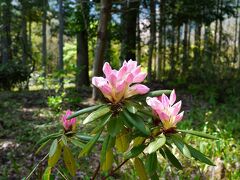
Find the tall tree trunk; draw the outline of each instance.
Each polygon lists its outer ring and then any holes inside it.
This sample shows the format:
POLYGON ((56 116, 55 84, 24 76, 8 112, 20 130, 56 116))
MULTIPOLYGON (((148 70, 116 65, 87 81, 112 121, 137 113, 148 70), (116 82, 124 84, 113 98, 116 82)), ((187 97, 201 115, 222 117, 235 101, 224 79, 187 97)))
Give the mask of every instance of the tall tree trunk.
MULTIPOLYGON (((238 28, 239 26, 238 31, 238 58, 239 68, 239 72, 240 70, 240 19, 239 21, 238 28)), ((240 15, 239 11, 238 13, 238 17, 240 15)))
POLYGON ((80 22, 82 22, 81 29, 78 33, 77 31, 77 63, 76 82, 76 86, 77 90, 80 90, 82 85, 84 85, 89 86, 90 82, 89 81, 89 66, 88 47, 88 30, 89 10, 89 6, 87 2, 79 1, 79 5, 78 10, 81 11, 81 18, 80 22))
POLYGON ((179 23, 177 26, 177 44, 176 51, 177 49, 176 56, 176 62, 178 63, 180 60, 180 45, 181 37, 180 39, 181 35, 181 32, 180 31, 181 27, 179 23))
POLYGON ((22 52, 22 63, 25 64, 27 63, 27 59, 28 45, 27 30, 27 22, 26 17, 25 8, 22 4, 22 17, 21 32, 22 52))
POLYGON ((162 60, 163 58, 162 64, 163 62, 162 67, 162 71, 163 75, 165 75, 166 63, 166 40, 167 42, 166 33, 166 25, 164 21, 163 32, 163 47, 162 58, 163 56, 162 60))
POLYGON ((121 52, 120 57, 121 61, 131 59, 136 60, 136 54, 135 56, 136 46, 136 24, 139 8, 140 2, 138 1, 134 1, 124 0, 123 11, 121 19, 122 29, 122 33, 121 52))
POLYGON ((169 78, 172 79, 175 75, 176 70, 175 67, 175 46, 174 48, 175 44, 175 27, 176 26, 172 25, 171 38, 170 53, 170 60, 169 58, 170 62, 170 69, 169 78))
POLYGON ((155 43, 156 35, 156 19, 155 6, 155 2, 154 0, 150 0, 150 37, 148 53, 148 78, 147 78, 149 82, 153 79, 151 79, 152 67, 152 60, 155 43))
MULTIPOLYGON (((217 35, 218 31, 218 19, 216 19, 215 22, 214 38, 214 47, 215 49, 213 59, 213 63, 216 63, 216 61, 218 57, 217 42, 217 37, 218 33, 217 35)), ((219 10, 220 0, 217 0, 217 13, 216 11, 217 15, 219 15, 219 10)))
MULTIPOLYGON (((235 19, 236 17, 235 22, 235 31, 234 46, 234 63, 238 62, 237 61, 237 57, 240 52, 237 52, 238 48, 237 45, 238 31, 238 9, 236 8, 236 15, 235 19)), ((239 5, 239 0, 237 0, 237 2, 236 7, 240 6, 239 5)))
POLYGON ((59 47, 58 50, 59 48, 58 70, 60 73, 59 84, 60 82, 60 91, 63 91, 64 87, 64 83, 63 72, 64 68, 63 59, 63 48, 64 44, 63 40, 64 30, 64 25, 63 12, 64 14, 63 5, 63 0, 59 0, 59 18, 58 16, 59 20, 59 32, 58 43, 59 47))
POLYGON ((137 60, 138 64, 141 64, 141 37, 140 22, 140 11, 138 11, 137 24, 137 60))
MULTIPOLYGON (((107 32, 107 28, 109 20, 111 16, 111 12, 112 0, 101 0, 101 9, 99 23, 98 28, 97 45, 96 43, 95 56, 93 66, 93 75, 95 76, 99 76, 102 74, 103 60, 106 44, 107 38, 106 40, 107 32)), ((92 97, 95 101, 96 100, 98 95, 97 92, 97 90, 94 86, 93 91, 92 97)))
POLYGON ((188 22, 185 22, 184 27, 184 32, 183 47, 183 52, 182 67, 182 71, 184 75, 188 69, 188 33, 189 27, 187 26, 189 26, 188 22))
POLYGON ((29 54, 32 58, 32 22, 31 18, 30 18, 28 26, 28 46, 29 54))
POLYGON ((195 36, 194 45, 195 43, 194 52, 194 61, 193 65, 194 69, 193 67, 194 70, 198 68, 199 68, 200 64, 201 56, 201 52, 200 54, 201 50, 201 27, 202 27, 200 23, 196 23, 195 28, 195 36))
POLYGON ((46 28, 47 12, 47 0, 43 0, 43 9, 42 24, 42 65, 43 73, 43 77, 46 77, 46 73, 48 73, 46 71, 47 67, 46 69, 47 59, 47 39, 46 28))
POLYGON ((163 59, 165 51, 163 54, 163 42, 164 38, 163 40, 164 35, 163 34, 164 25, 165 5, 165 0, 161 0, 160 3, 159 13, 160 15, 159 32, 158 44, 158 48, 157 65, 157 71, 156 76, 157 80, 160 80, 161 74, 161 72, 163 68, 163 59))
POLYGON ((10 35, 11 29, 11 1, 9 0, 5 0, 2 6, 2 25, 2 58, 2 62, 5 63, 9 62, 10 59, 11 61, 11 33, 10 35))
MULTIPOLYGON (((221 19, 220 18, 219 25, 219 36, 218 47, 218 51, 217 49, 218 53, 218 58, 221 58, 221 51, 222 43, 222 39, 223 25, 222 24, 223 20, 221 19)), ((223 0, 220 0, 220 16, 222 16, 222 10, 223 0)))

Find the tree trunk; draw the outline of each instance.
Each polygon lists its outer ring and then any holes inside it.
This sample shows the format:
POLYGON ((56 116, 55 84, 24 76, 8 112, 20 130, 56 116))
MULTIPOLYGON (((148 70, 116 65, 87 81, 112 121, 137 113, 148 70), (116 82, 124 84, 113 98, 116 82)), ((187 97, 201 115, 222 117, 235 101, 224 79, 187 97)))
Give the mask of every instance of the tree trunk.
MULTIPOLYGON (((96 43, 95 56, 93 66, 93 76, 98 76, 102 75, 102 71, 104 52, 105 52, 106 44, 107 38, 106 40, 107 32, 107 28, 109 20, 111 16, 111 12, 112 0, 101 0, 101 8, 99 24, 98 28, 97 45, 96 43)), ((93 91, 92 97, 95 101, 96 100, 98 95, 97 92, 97 90, 94 86, 93 91)))
MULTIPOLYGON (((214 38, 214 50, 215 48, 213 59, 213 63, 216 63, 218 56, 217 43, 217 39, 218 25, 218 19, 216 19, 215 22, 214 38)), ((219 14, 219 5, 220 3, 219 2, 221 1, 217 0, 217 12, 216 12, 218 16, 219 14)))
POLYGON ((47 56, 47 40, 46 27, 47 11, 47 0, 43 0, 43 9, 42 24, 42 65, 43 73, 43 77, 46 77, 46 72, 47 74, 46 70, 47 56))
POLYGON ((182 66, 182 70, 183 74, 185 74, 188 68, 188 30, 189 30, 188 26, 189 26, 188 22, 185 22, 184 27, 184 32, 183 47, 183 53, 182 66))
POLYGON ((137 23, 137 60, 138 64, 141 64, 141 37, 140 22, 140 11, 138 12, 137 23))
POLYGON ((162 67, 162 71, 163 75, 165 75, 165 71, 166 67, 165 69, 166 65, 166 39, 167 41, 166 34, 166 25, 164 21, 163 32, 163 54, 162 52, 163 59, 162 63, 163 63, 162 67))
POLYGON ((77 90, 80 90, 83 84, 84 85, 88 86, 90 85, 89 78, 89 67, 88 48, 88 31, 89 11, 89 6, 87 2, 79 1, 79 6, 78 10, 81 11, 81 18, 80 22, 82 22, 81 29, 78 33, 77 31, 77 63, 76 82, 76 86, 77 90))
POLYGON ((64 44, 63 41, 64 29, 64 25, 63 12, 64 14, 63 7, 63 0, 59 0, 59 18, 58 16, 59 20, 59 35, 58 39, 59 51, 58 70, 60 73, 59 84, 60 82, 60 91, 63 91, 64 87, 64 83, 63 72, 64 68, 63 59, 63 48, 64 44))
POLYGON ((22 64, 26 64, 27 63, 27 59, 28 45, 27 30, 27 22, 26 17, 25 8, 22 4, 22 17, 21 32, 22 52, 22 64))
POLYGON ((195 37, 194 44, 195 42, 194 53, 194 61, 193 66, 194 68, 192 69, 196 70, 194 69, 199 68, 200 64, 201 56, 200 58, 201 54, 200 56, 201 52, 200 54, 201 48, 201 25, 200 23, 196 23, 195 28, 195 37))
POLYGON ((175 44, 175 27, 176 26, 172 25, 171 40, 170 55, 170 70, 169 77, 171 80, 174 76, 176 71, 175 66, 175 46, 174 48, 175 44))
POLYGON ((138 1, 131 1, 125 0, 124 3, 123 7, 123 11, 121 19, 122 29, 122 36, 121 49, 120 60, 122 61, 131 59, 136 60, 136 54, 135 56, 136 46, 136 28, 137 22, 136 24, 139 8, 140 2, 138 1))
POLYGON ((181 33, 180 31, 181 27, 179 23, 177 26, 177 44, 176 51, 177 49, 176 56, 176 62, 178 63, 180 60, 180 47, 181 37, 180 39, 181 33))
POLYGON ((156 35, 156 19, 155 6, 155 2, 154 0, 150 0, 150 37, 148 53, 148 78, 147 78, 149 82, 153 79, 151 79, 152 67, 152 60, 155 43, 156 35))
MULTIPOLYGON (((238 51, 237 53, 238 48, 237 45, 238 31, 238 9, 236 9, 236 14, 237 14, 235 18, 236 18, 235 21, 235 31, 234 46, 234 63, 238 62, 237 61, 237 57, 239 53, 238 51)), ((238 8, 239 4, 239 0, 237 0, 237 3, 236 5, 238 8)))
POLYGON ((2 6, 2 25, 2 62, 5 63, 9 62, 11 59, 11 25, 11 1, 9 0, 5 0, 2 6))

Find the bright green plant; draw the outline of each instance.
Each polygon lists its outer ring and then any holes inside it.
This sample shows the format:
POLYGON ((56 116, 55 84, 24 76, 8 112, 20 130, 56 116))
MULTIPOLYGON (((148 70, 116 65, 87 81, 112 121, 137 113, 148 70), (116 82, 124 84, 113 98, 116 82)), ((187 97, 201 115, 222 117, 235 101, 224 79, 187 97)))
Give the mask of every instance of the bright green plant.
MULTIPOLYGON (((184 112, 179 113, 181 108, 181 101, 175 103, 176 99, 176 95, 175 90, 162 90, 149 92, 149 88, 147 86, 140 84, 145 78, 146 74, 141 72, 141 67, 133 60, 124 63, 120 70, 112 70, 111 66, 106 62, 103 68, 103 71, 106 77, 94 77, 92 81, 93 85, 100 89, 106 99, 105 103, 80 110, 72 113, 69 109, 62 118, 63 130, 58 133, 51 134, 38 142, 40 146, 39 151, 47 144, 51 142, 49 153, 44 157, 48 159, 48 165, 43 176, 46 179, 50 179, 51 172, 61 157, 63 157, 63 161, 69 173, 74 177, 78 168, 77 164, 71 149, 70 144, 80 149, 78 157, 88 156, 96 144, 102 143, 100 155, 99 166, 92 176, 92 180, 99 176, 103 179, 114 176, 117 171, 126 163, 132 163, 136 173, 140 179, 150 179, 148 178, 158 179, 159 175, 157 171, 158 163, 158 156, 162 156, 174 166, 179 169, 183 168, 181 163, 172 151, 173 147, 177 148, 181 154, 187 158, 192 158, 209 165, 214 165, 212 161, 205 155, 184 141, 183 136, 187 134, 209 139, 217 139, 216 137, 200 132, 192 130, 182 130, 177 128, 177 123, 182 120, 184 112), (88 114, 81 123, 86 126, 93 124, 95 125, 89 134, 79 133, 76 117, 88 114), (170 93, 170 97, 165 96, 170 93)), ((64 178, 64 174, 60 173, 64 178)))

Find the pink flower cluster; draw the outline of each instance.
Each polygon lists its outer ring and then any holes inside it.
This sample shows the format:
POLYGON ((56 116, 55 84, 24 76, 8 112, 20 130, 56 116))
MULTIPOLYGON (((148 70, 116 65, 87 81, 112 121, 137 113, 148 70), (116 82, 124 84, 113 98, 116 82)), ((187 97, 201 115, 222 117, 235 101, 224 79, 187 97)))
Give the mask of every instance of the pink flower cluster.
POLYGON ((100 89, 100 90, 103 94, 109 101, 113 103, 117 103, 124 99, 128 98, 137 94, 145 94, 149 91, 148 87, 144 85, 139 83, 143 82, 146 77, 146 73, 141 72, 141 66, 137 66, 137 62, 135 61, 129 60, 128 62, 124 61, 123 66, 118 70, 112 69, 112 68, 109 63, 106 62, 103 67, 103 71, 105 76, 105 78, 101 77, 93 77, 92 82, 93 85, 100 89))
POLYGON ((71 130, 72 130, 72 129, 76 124, 76 118, 73 118, 69 120, 67 120, 68 116, 72 115, 72 111, 71 110, 67 110, 65 115, 62 116, 62 122, 63 126, 66 131, 71 130))
POLYGON ((176 99, 176 95, 175 90, 173 90, 170 95, 170 98, 168 98, 164 93, 162 96, 158 97, 152 97, 154 98, 147 97, 146 103, 147 101, 147 103, 154 111, 159 117, 163 124, 163 126, 165 130, 175 127, 178 122, 182 120, 184 112, 183 110, 180 114, 179 111, 180 111, 182 102, 180 101, 176 103, 175 104, 176 99))

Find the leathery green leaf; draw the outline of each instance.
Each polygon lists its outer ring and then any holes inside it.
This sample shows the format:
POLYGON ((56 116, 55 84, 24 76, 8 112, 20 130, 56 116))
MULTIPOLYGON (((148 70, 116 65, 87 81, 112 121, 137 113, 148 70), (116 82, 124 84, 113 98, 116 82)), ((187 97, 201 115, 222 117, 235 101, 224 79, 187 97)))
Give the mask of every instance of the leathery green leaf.
POLYGON ((192 130, 179 130, 179 129, 176 131, 189 134, 201 137, 203 138, 212 139, 218 140, 218 138, 214 136, 201 132, 192 130))
POLYGON ((172 135, 171 138, 173 142, 183 155, 189 158, 191 158, 191 154, 187 146, 180 137, 176 136, 177 135, 172 135))
POLYGON ((147 173, 146 173, 144 165, 141 159, 137 157, 137 158, 134 159, 134 167, 138 176, 140 180, 148 180, 147 173))
POLYGON ((196 149, 189 145, 187 145, 188 148, 191 153, 192 157, 193 157, 198 160, 206 164, 210 165, 215 166, 213 162, 210 160, 202 153, 196 149))
POLYGON ((36 144, 38 145, 43 143, 51 139, 54 139, 61 136, 63 134, 59 133, 54 133, 52 134, 51 134, 47 136, 46 136, 39 140, 36 144))
POLYGON ((57 149, 58 144, 58 140, 56 139, 52 142, 49 152, 49 157, 52 157, 53 156, 57 149))
POLYGON ((51 171, 51 167, 47 167, 44 172, 44 173, 42 177, 43 180, 50 180, 51 171))
POLYGON ((55 153, 51 156, 49 156, 48 161, 48 166, 50 167, 54 167, 55 165, 58 161, 61 155, 62 149, 62 147, 58 142, 55 153))
POLYGON ((111 169, 113 161, 113 152, 111 148, 109 149, 107 149, 105 159, 102 163, 101 166, 102 171, 106 172, 107 171, 111 169))
POLYGON ((76 112, 69 116, 68 117, 67 119, 69 120, 69 119, 79 116, 79 115, 91 112, 103 106, 104 105, 98 105, 94 106, 82 109, 76 112))
POLYGON ((142 119, 141 120, 138 116, 134 115, 134 117, 132 113, 131 115, 127 112, 129 111, 124 110, 126 111, 123 111, 123 113, 127 121, 131 124, 142 133, 147 136, 148 134, 149 136, 150 132, 146 130, 145 125, 142 119))
POLYGON ((120 132, 123 127, 123 123, 121 119, 121 117, 120 119, 117 115, 117 117, 111 118, 112 119, 108 122, 107 127, 109 134, 114 137, 120 132))
POLYGON ((179 169, 182 169, 182 165, 181 164, 178 160, 172 153, 169 149, 170 148, 164 147, 164 151, 166 156, 173 166, 174 166, 179 169))
POLYGON ((91 134, 95 134, 101 131, 102 131, 102 130, 104 127, 110 120, 112 116, 112 114, 108 114, 103 117, 102 118, 100 121, 101 121, 98 126, 97 126, 92 130, 91 134))
POLYGON ((123 153, 128 149, 129 145, 129 140, 128 133, 126 129, 123 129, 116 137, 116 139, 115 146, 118 152, 123 153))
POLYGON ((106 106, 104 106, 100 108, 88 115, 86 119, 83 121, 83 124, 86 124, 90 122, 94 121, 101 117, 110 112, 110 107, 106 106))
POLYGON ((70 138, 71 143, 78 147, 83 148, 84 148, 85 144, 78 139, 76 138, 70 138))
POLYGON ((64 146, 63 149, 63 158, 65 165, 69 172, 72 176, 75 176, 77 168, 76 167, 76 163, 74 158, 70 150, 67 146, 64 146))
POLYGON ((103 163, 105 161, 107 150, 113 147, 115 143, 115 138, 109 135, 105 138, 105 139, 103 143, 100 155, 100 162, 103 163))
POLYGON ((147 145, 142 144, 141 145, 133 147, 132 149, 125 154, 125 158, 128 159, 138 156, 141 152, 142 153, 146 146, 147 145))
POLYGON ((163 146, 166 142, 166 138, 164 134, 159 135, 153 142, 152 142, 146 147, 145 151, 150 154, 156 151, 163 146))
POLYGON ((125 106, 130 113, 135 114, 137 113, 138 109, 137 108, 134 104, 130 102, 127 102, 126 101, 125 106))
POLYGON ((100 136, 102 132, 103 131, 100 132, 93 137, 84 147, 80 153, 79 156, 80 157, 88 155, 90 151, 91 151, 93 147, 96 143, 100 136))
POLYGON ((149 175, 151 176, 155 173, 157 169, 157 165, 158 161, 157 159, 157 155, 156 153, 152 153, 147 156, 145 167, 146 165, 146 169, 149 175))

